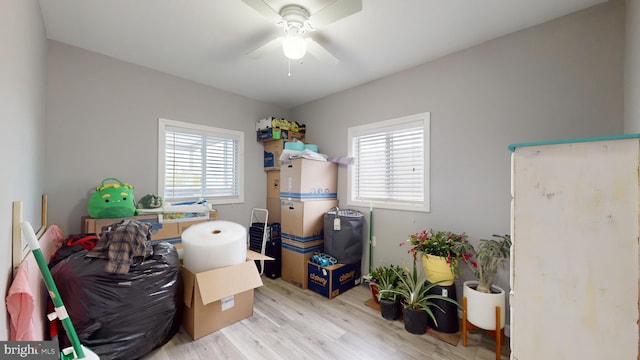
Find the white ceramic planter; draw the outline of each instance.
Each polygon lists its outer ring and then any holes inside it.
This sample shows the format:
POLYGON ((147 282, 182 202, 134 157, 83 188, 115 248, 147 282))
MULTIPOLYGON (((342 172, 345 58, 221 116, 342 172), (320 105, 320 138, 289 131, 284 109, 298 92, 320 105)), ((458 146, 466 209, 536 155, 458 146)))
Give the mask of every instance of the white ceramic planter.
POLYGON ((500 329, 504 328, 505 324, 505 291, 500 287, 493 285, 492 290, 497 292, 490 294, 479 292, 472 288, 478 285, 478 281, 465 281, 463 285, 463 296, 467 298, 467 320, 472 324, 482 329, 489 330, 496 330, 496 306, 500 306, 500 329))

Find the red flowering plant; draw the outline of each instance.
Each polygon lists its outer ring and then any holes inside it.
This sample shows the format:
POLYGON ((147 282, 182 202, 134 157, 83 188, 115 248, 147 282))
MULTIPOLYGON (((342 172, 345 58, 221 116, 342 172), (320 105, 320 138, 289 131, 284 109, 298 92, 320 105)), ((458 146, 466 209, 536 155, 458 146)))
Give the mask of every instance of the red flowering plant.
POLYGON ((407 241, 400 244, 402 246, 408 242, 410 246, 408 253, 412 253, 415 261, 420 254, 425 254, 442 257, 446 258, 447 263, 450 264, 452 272, 457 275, 459 271, 457 266, 459 261, 468 262, 473 263, 472 258, 474 251, 473 246, 468 242, 468 238, 465 233, 457 234, 447 231, 435 231, 431 229, 410 235, 407 241))

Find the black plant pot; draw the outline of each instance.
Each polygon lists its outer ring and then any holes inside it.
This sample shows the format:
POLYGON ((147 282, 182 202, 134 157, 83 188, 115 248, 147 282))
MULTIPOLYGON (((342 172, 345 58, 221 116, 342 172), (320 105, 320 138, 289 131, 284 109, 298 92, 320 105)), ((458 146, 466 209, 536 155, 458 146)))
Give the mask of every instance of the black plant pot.
MULTIPOLYGON (((435 322, 431 317, 428 317, 428 327, 429 327, 439 332, 446 333, 455 333, 459 331, 458 313, 458 309, 456 305, 450 302, 440 299, 434 299, 430 301, 441 308, 432 307, 431 310, 435 318, 435 322)), ((435 285, 430 289, 429 294, 435 294, 444 296, 457 301, 456 290, 455 284, 450 286, 443 286, 435 285)))
POLYGON ((399 317, 398 306, 398 300, 394 300, 380 299, 380 309, 382 317, 388 320, 395 320, 399 317))
POLYGON ((420 310, 408 308, 404 307, 403 310, 403 317, 405 329, 410 333, 420 335, 426 333, 427 329, 428 318, 428 314, 424 310, 420 310))

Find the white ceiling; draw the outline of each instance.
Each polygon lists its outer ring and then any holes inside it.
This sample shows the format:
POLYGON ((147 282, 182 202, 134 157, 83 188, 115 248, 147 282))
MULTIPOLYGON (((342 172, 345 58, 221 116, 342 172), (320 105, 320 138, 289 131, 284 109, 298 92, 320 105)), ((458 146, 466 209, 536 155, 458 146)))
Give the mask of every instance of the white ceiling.
MULTIPOLYGON (((240 0, 39 0, 48 38, 259 100, 288 108, 398 72, 465 48, 604 2, 604 0, 363 0, 361 11, 309 34, 341 61, 336 65, 324 64, 308 54, 299 62, 291 62, 291 77, 287 76, 288 62, 281 51, 275 51, 259 59, 250 59, 246 55, 257 47, 282 34, 282 29, 240 0)), ((264 0, 275 10, 291 2, 306 7, 312 12, 334 1, 328 0, 264 0)))

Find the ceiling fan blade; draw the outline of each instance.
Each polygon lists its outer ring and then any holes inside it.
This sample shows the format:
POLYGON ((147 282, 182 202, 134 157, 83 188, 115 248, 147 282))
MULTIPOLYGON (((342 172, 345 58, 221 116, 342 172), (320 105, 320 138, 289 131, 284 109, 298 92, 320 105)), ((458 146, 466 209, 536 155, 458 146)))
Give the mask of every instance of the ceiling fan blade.
POLYGON ((306 38, 307 50, 311 55, 320 61, 332 65, 338 64, 339 60, 327 50, 322 46, 314 40, 310 38, 306 38))
POLYGON ((252 59, 258 59, 278 49, 281 49, 283 37, 278 37, 266 43, 254 50, 247 54, 248 57, 252 59))
POLYGON ((313 29, 317 29, 323 26, 349 16, 362 10, 362 0, 336 0, 336 1, 326 6, 310 16, 309 23, 313 29))
POLYGON ((264 16, 273 21, 280 21, 281 17, 279 13, 274 9, 269 6, 265 1, 261 0, 241 0, 246 4, 264 16))

